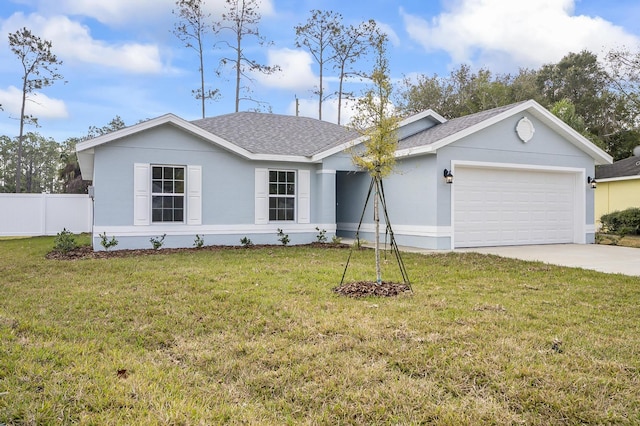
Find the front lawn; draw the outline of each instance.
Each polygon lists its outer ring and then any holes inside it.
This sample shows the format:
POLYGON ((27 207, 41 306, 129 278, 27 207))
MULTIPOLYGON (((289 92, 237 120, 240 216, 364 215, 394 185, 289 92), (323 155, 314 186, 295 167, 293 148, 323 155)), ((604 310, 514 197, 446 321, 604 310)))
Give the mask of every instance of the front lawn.
MULTIPOLYGON (((403 254, 414 294, 392 298, 351 299, 334 294, 331 289, 338 285, 349 250, 306 247, 283 247, 219 250, 71 261, 45 259, 54 238, 0 240, 0 424, 420 424, 637 424, 640 420, 640 279, 469 253, 403 254)), ((373 251, 355 251, 348 274, 349 281, 373 278, 373 251)), ((399 280, 391 253, 387 255, 385 280, 399 280)))

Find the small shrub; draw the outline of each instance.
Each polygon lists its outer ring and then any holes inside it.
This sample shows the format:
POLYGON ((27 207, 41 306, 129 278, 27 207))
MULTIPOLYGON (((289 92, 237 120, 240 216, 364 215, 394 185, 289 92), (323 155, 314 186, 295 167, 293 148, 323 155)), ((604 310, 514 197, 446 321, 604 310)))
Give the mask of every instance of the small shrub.
POLYGON ((337 236, 338 235, 333 235, 331 242, 331 243, 336 245, 341 244, 342 240, 342 238, 337 236))
POLYGON ((64 227, 61 232, 57 234, 54 240, 54 250, 62 253, 66 253, 77 248, 77 244, 74 235, 64 227))
POLYGON ((163 246, 165 237, 166 237, 166 233, 159 237, 154 237, 150 238, 150 241, 154 250, 158 250, 159 249, 163 246))
POLYGON ((629 208, 629 209, 618 211, 603 215, 600 219, 604 230, 607 232, 619 235, 640 235, 640 208, 629 208))
POLYGON ((318 233, 316 236, 317 242, 320 243, 325 243, 327 242, 326 231, 325 229, 320 230, 319 227, 315 227, 316 231, 318 231, 318 233))
POLYGON ((279 228, 278 227, 277 234, 279 238, 277 239, 285 246, 290 242, 288 234, 284 234, 283 230, 279 228))
POLYGON ((204 244, 204 240, 200 235, 196 234, 193 246, 197 248, 202 248, 204 244))
POLYGON ((246 248, 254 245, 250 238, 244 237, 240 239, 240 243, 246 248))
POLYGON ((106 251, 107 251, 112 247, 113 247, 117 246, 118 242, 113 235, 110 241, 107 237, 106 232, 102 233, 104 234, 99 234, 99 235, 101 239, 101 244, 106 251))

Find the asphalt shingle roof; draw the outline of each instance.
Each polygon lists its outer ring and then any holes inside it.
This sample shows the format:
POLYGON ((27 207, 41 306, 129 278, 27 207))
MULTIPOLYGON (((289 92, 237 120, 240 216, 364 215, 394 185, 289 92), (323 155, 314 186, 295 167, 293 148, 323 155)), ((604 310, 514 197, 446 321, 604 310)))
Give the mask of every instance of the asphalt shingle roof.
POLYGON ((520 102, 487 110, 461 117, 452 119, 440 124, 438 124, 423 131, 405 138, 399 142, 398 149, 406 149, 419 147, 429 145, 437 142, 445 138, 455 134, 512 108, 527 101, 520 102))
POLYGON ((252 112, 238 112, 220 116, 196 120, 191 123, 236 145, 254 154, 263 154, 305 156, 311 156, 352 140, 358 137, 358 133, 339 125, 311 118, 252 112))
MULTIPOLYGON (((254 154, 290 155, 297 156, 311 156, 353 140, 359 137, 358 133, 343 126, 311 118, 252 112, 240 112, 196 120, 191 123, 236 145, 254 154)), ((449 120, 407 137, 399 141, 398 149, 407 149, 430 145, 502 113, 526 101, 524 101, 449 120)))
POLYGON ((596 179, 601 179, 621 177, 640 175, 640 156, 634 156, 618 161, 610 164, 596 166, 596 179))

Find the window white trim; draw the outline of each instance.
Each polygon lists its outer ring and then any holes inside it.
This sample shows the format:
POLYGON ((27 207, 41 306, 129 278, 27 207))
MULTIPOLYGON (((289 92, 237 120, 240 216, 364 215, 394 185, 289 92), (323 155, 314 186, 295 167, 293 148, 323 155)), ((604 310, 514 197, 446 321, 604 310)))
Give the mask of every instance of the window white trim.
MULTIPOLYGON (((134 163, 134 169, 133 183, 134 193, 134 200, 133 211, 134 215, 133 224, 136 226, 163 226, 198 225, 202 224, 202 166, 198 165, 179 166, 175 165, 171 167, 185 167, 185 192, 184 196, 185 220, 181 222, 151 222, 152 200, 152 178, 151 171, 152 165, 148 163, 134 163)), ((160 164, 153 164, 153 166, 164 166, 160 164)))
MULTIPOLYGON (((268 218, 269 222, 277 222, 296 223, 299 208, 298 204, 299 190, 298 184, 299 180, 299 170, 274 168, 268 170, 267 177, 267 186, 268 218), (271 219, 271 199, 284 199, 293 200, 293 214, 291 219, 271 219), (287 180, 281 182, 279 177, 281 173, 289 174, 293 174, 293 186, 294 184, 293 194, 281 193, 271 194, 270 187, 272 183, 278 183, 277 187, 284 183, 289 181, 287 180), (271 173, 273 172, 278 176, 275 181, 271 181, 271 173)), ((276 208, 276 212, 280 210, 280 208, 276 208)), ((289 208, 285 208, 286 211, 289 208)))
MULTIPOLYGON (((183 165, 171 164, 162 164, 155 163, 150 164, 151 176, 151 222, 165 224, 169 223, 173 224, 186 222, 186 209, 187 199, 186 195, 187 175, 187 167, 183 165), (154 198, 161 198, 164 200, 165 197, 176 198, 182 198, 182 220, 154 220, 154 209, 153 204, 154 198), (156 178, 154 178, 154 169, 158 168, 161 169, 161 181, 164 186, 164 182, 170 182, 174 184, 180 180, 175 177, 176 170, 182 170, 183 176, 182 180, 183 184, 182 192, 174 192, 175 188, 170 192, 164 192, 164 189, 158 192, 154 192, 154 187, 153 183, 156 178), (173 169, 172 176, 169 180, 164 177, 164 171, 166 168, 173 169)), ((164 210, 171 210, 175 213, 173 208, 167 209, 164 206, 160 209, 164 216, 164 210)))

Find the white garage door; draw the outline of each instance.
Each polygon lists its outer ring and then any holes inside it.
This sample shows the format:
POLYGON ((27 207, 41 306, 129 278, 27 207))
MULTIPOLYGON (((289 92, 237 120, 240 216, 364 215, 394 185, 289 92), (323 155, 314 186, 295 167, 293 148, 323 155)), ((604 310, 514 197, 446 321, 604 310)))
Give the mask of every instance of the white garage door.
POLYGON ((453 184, 453 201, 454 243, 455 247, 469 247, 538 244, 569 243, 574 242, 576 174, 544 171, 484 168, 456 167, 455 172, 455 180, 453 184))

